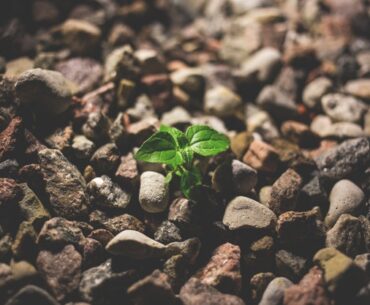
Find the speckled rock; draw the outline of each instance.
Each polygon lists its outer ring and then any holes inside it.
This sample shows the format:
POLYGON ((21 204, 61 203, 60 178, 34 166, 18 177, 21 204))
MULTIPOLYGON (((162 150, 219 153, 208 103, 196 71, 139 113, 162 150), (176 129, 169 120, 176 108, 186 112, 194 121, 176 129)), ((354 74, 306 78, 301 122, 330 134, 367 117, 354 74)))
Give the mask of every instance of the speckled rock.
POLYGON ((81 268, 82 258, 72 245, 67 245, 60 253, 54 253, 44 250, 40 252, 37 258, 37 268, 46 282, 49 288, 55 296, 57 300, 62 300, 67 296, 78 288, 81 276, 81 268))
POLYGON ((159 242, 164 244, 168 244, 172 242, 177 242, 182 241, 181 232, 179 228, 173 223, 167 220, 163 221, 154 234, 154 239, 159 242))
POLYGON ((91 203, 96 205, 97 207, 109 209, 125 209, 129 205, 131 198, 131 194, 128 192, 122 189, 119 185, 112 181, 110 177, 106 175, 100 176, 102 177, 97 177, 90 181, 87 186, 87 190, 91 203))
POLYGON ((45 183, 45 190, 49 197, 50 204, 54 213, 59 216, 71 219, 79 217, 87 212, 88 198, 86 192, 86 182, 76 167, 70 163, 60 151, 51 149, 43 149, 38 154, 42 172, 45 183))
POLYGON ((108 230, 114 234, 118 234, 123 231, 126 230, 134 230, 139 232, 144 233, 145 229, 145 225, 137 218, 136 217, 129 214, 123 214, 110 218, 109 218, 103 222, 103 226, 108 230))
POLYGON ((146 212, 153 213, 158 213, 162 212, 166 209, 168 205, 169 195, 168 185, 165 181, 165 177, 157 172, 147 171, 142 174, 140 179, 139 201, 141 206, 146 212))
POLYGON ((113 143, 108 143, 98 148, 91 157, 90 162, 97 174, 104 175, 109 175, 113 174, 116 170, 119 164, 119 152, 117 146, 113 143))
POLYGON ((263 294, 263 293, 268 285, 275 277, 274 273, 268 272, 261 272, 263 273, 258 273, 252 276, 250 280, 251 290, 251 298, 257 305, 260 300, 263 294))
POLYGON ((279 159, 277 151, 270 145, 262 141, 258 140, 254 140, 250 145, 249 149, 248 149, 243 158, 243 162, 249 165, 258 171, 266 172, 270 173, 275 171, 279 164, 279 159))
POLYGON ((226 117, 234 114, 241 105, 242 102, 240 97, 238 95, 227 88, 222 86, 213 88, 207 91, 205 96, 204 107, 205 112, 209 114, 221 117, 226 117))
POLYGON ((263 294, 261 301, 260 300, 259 305, 279 305, 283 303, 284 296, 285 290, 294 284, 289 280, 283 277, 278 277, 274 279, 268 284, 268 285, 264 293, 263 294))

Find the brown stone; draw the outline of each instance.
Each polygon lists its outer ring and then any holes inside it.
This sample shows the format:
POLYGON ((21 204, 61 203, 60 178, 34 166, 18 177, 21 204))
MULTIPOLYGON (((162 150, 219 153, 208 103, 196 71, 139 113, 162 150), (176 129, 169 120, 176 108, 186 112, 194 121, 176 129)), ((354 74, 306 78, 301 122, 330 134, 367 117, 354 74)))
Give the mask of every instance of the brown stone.
POLYGON ((121 184, 131 186, 135 186, 138 181, 140 176, 138 171, 137 162, 134 157, 132 153, 130 153, 125 156, 121 156, 121 162, 116 171, 115 175, 117 179, 121 184))
POLYGON ((287 288, 284 295, 284 305, 330 305, 331 301, 326 290, 324 281, 323 276, 323 272, 317 267, 313 267, 303 278, 298 284, 287 288))
POLYGON ((204 284, 212 286, 221 291, 225 293, 239 294, 241 290, 241 279, 240 262, 241 252, 239 246, 229 243, 225 243, 217 248, 213 253, 212 257, 205 267, 204 267, 194 276, 197 278, 204 284))
POLYGON ((11 120, 11 121, 7 127, 7 128, 3 130, 0 134, 0 161, 2 161, 6 159, 10 156, 15 153, 18 144, 20 139, 19 138, 21 135, 23 130, 22 129, 22 120, 20 117, 16 117, 11 120))
POLYGON ((249 165, 255 169, 259 171, 268 172, 273 173, 277 168, 279 163, 279 159, 277 151, 270 145, 262 141, 258 140, 254 140, 250 145, 250 146, 243 158, 243 162, 249 165))

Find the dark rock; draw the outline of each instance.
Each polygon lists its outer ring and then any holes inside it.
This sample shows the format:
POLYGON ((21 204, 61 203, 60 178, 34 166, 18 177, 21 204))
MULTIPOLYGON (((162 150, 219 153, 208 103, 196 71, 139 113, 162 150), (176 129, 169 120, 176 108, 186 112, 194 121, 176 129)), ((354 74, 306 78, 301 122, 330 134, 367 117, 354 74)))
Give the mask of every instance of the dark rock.
POLYGON ((90 162, 97 174, 103 174, 110 175, 115 172, 118 166, 119 162, 119 154, 117 146, 113 143, 109 143, 104 145, 97 149, 91 158, 90 162))
POLYGON ((309 262, 306 258, 296 255, 288 251, 284 250, 280 250, 275 254, 276 268, 278 274, 287 278, 295 282, 301 278, 305 273, 307 271, 309 262))
POLYGON ((266 288, 269 284, 275 277, 274 273, 268 272, 264 272, 266 273, 258 273, 253 276, 250 280, 251 292, 251 298, 257 305, 260 300, 266 288))
POLYGON ((36 286, 32 285, 27 285, 21 289, 12 297, 6 302, 6 305, 26 305, 30 304, 47 305, 59 305, 59 303, 48 293, 44 290, 36 286))
POLYGON ((263 294, 260 302, 259 305, 279 305, 283 303, 284 295, 285 291, 294 284, 289 280, 283 277, 277 277, 270 282, 267 287, 263 294))
POLYGON ((276 150, 270 145, 262 141, 254 140, 250 145, 248 149, 243 158, 243 162, 249 165, 253 168, 259 171, 270 173, 275 172, 279 164, 279 158, 276 150))
POLYGON ((168 244, 172 242, 175 242, 182 241, 181 233, 179 228, 173 223, 169 221, 163 221, 154 234, 154 239, 159 242, 164 244, 168 244))
POLYGON ((21 136, 23 131, 22 120, 20 117, 14 117, 10 122, 4 130, 0 132, 0 162, 12 156, 15 156, 21 140, 21 136))
POLYGON ((110 218, 109 218, 103 222, 103 225, 107 230, 116 235, 125 230, 134 230, 139 232, 144 233, 145 229, 145 225, 137 218, 129 214, 124 214, 117 216, 110 218))

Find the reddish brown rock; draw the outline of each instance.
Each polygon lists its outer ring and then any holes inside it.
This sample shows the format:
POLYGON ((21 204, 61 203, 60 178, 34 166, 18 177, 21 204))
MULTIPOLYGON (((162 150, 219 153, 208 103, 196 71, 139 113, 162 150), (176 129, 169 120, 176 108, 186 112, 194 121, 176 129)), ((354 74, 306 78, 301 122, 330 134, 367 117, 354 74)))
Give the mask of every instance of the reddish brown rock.
POLYGON ((225 293, 239 294, 241 289, 241 281, 240 262, 241 252, 239 246, 229 243, 225 243, 217 248, 214 252, 210 260, 207 265, 198 272, 195 276, 204 284, 212 286, 225 293))
POLYGON ((58 301, 62 300, 67 296, 78 288, 81 276, 81 270, 82 258, 72 245, 68 245, 59 252, 55 253, 43 250, 39 254, 36 261, 37 268, 47 284, 50 290, 58 301))
POLYGON ((3 130, 0 134, 0 161, 4 160, 13 154, 14 154, 17 148, 19 140, 21 140, 19 138, 21 135, 23 130, 22 125, 22 120, 20 117, 16 117, 11 120, 11 121, 7 127, 7 128, 3 130))
POLYGON ((332 304, 325 287, 323 276, 323 272, 317 267, 313 267, 303 278, 297 285, 294 285, 286 289, 284 296, 284 305, 330 305, 332 304))
POLYGON ((134 157, 132 153, 130 153, 125 156, 121 156, 121 162, 115 174, 116 177, 119 182, 124 185, 133 186, 139 181, 140 176, 138 171, 137 162, 134 157))
POLYGON ((291 141, 303 147, 307 147, 312 146, 317 142, 318 138, 310 129, 309 126, 306 125, 300 122, 288 120, 283 123, 281 127, 281 131, 284 136, 285 137, 291 141))
POLYGON ((103 223, 103 224, 105 228, 111 232, 115 235, 125 230, 133 230, 138 231, 142 233, 144 233, 145 229, 145 227, 143 223, 137 218, 129 214, 124 214, 108 219, 103 223))
POLYGON ((275 214, 279 215, 284 212, 296 209, 296 203, 300 190, 303 181, 301 176, 297 172, 292 169, 288 169, 276 180, 272 187, 271 192, 270 199, 268 203, 270 209, 275 212, 275 214))
POLYGON ((198 279, 192 278, 180 289, 180 298, 184 305, 221 305, 219 304, 228 305, 245 305, 242 299, 236 296, 228 294, 224 294, 220 292, 214 288, 208 285, 202 284, 198 279))
POLYGON ((258 140, 254 140, 249 147, 248 151, 246 153, 243 158, 243 162, 249 165, 255 169, 259 171, 268 172, 274 172, 277 168, 279 163, 279 159, 277 151, 270 145, 262 141, 258 140))
POLYGON ((105 247, 106 245, 114 236, 111 232, 105 229, 98 229, 94 230, 86 237, 94 239, 98 241, 105 247))
POLYGON ((21 199, 22 195, 22 191, 20 187, 17 184, 15 180, 7 178, 0 178, 0 209, 6 208, 11 206, 17 204, 17 201, 21 199))

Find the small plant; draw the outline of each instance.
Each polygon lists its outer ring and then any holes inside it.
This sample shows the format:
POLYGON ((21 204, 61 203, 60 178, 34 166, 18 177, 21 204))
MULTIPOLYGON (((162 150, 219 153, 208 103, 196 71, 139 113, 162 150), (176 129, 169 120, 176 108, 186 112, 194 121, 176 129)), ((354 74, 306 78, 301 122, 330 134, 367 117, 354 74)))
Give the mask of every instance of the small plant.
POLYGON ((194 187, 201 185, 202 181, 200 170, 195 166, 193 162, 195 154, 206 157, 214 156, 228 149, 229 145, 229 140, 226 136, 207 126, 201 125, 190 126, 185 133, 176 128, 164 125, 161 125, 159 131, 154 134, 145 141, 134 156, 138 160, 154 163, 161 163, 165 164, 168 171, 165 182, 169 183, 176 174, 180 179, 180 189, 187 198, 191 197, 191 193, 194 187))

